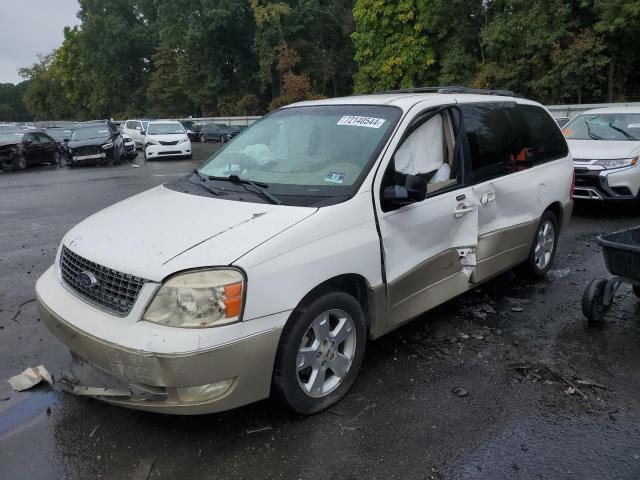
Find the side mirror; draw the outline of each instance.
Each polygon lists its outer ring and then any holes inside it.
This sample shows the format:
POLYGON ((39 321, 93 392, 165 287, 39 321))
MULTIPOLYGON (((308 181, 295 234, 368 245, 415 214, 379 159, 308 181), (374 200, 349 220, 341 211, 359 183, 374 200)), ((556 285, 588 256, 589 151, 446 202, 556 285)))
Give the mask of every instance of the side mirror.
POLYGON ((144 130, 142 130, 140 131, 141 135, 146 135, 146 131, 144 130))
POLYGON ((407 174, 405 180, 405 185, 395 185, 384 188, 382 201, 397 206, 402 206, 422 201, 426 198, 427 190, 427 182, 421 177, 407 174))
POLYGON ((65 144, 66 143, 67 143, 71 140, 68 138, 66 138, 63 140, 65 144))

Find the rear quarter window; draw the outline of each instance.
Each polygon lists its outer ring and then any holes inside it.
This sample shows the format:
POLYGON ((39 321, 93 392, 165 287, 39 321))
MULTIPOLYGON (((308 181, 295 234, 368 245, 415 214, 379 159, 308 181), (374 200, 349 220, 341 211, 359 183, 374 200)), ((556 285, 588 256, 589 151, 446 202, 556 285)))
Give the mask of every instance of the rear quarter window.
POLYGON ((543 108, 532 105, 526 105, 518 104, 512 113, 515 127, 520 132, 521 138, 521 144, 523 149, 530 149, 527 153, 529 162, 534 165, 566 157, 568 154, 568 147, 565 139, 556 123, 552 118, 543 108))
POLYGON ((461 106, 464 118, 464 124, 468 145, 468 152, 470 159, 470 175, 468 175, 473 183, 478 183, 519 171, 550 161, 566 157, 569 153, 565 139, 556 123, 543 108, 532 105, 525 105, 512 102, 491 103, 465 104, 461 106))

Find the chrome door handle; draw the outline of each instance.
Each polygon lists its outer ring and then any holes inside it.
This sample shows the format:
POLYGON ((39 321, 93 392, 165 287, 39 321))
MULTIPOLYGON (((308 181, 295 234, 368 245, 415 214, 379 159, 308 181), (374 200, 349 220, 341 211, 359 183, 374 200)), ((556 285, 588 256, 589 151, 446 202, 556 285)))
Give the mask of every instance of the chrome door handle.
POLYGON ((467 214, 475 210, 475 207, 471 205, 464 203, 459 203, 454 211, 454 214, 455 218, 459 218, 466 214, 467 214))
POLYGON ((483 207, 485 207, 489 205, 495 201, 496 196, 495 192, 491 191, 490 192, 486 192, 482 197, 480 202, 483 207))

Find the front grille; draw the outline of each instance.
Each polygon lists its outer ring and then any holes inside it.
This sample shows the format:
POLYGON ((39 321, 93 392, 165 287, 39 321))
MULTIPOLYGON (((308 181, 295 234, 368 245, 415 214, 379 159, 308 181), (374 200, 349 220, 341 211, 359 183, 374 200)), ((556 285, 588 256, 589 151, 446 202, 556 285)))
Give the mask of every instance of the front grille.
POLYGON ((161 145, 170 146, 178 144, 178 141, 159 141, 159 142, 161 145))
POLYGON ((175 155, 183 153, 180 151, 164 151, 162 152, 158 152, 158 155, 175 155))
POLYGON ((575 185, 577 186, 592 187, 596 188, 601 186, 599 177, 597 172, 594 174, 584 173, 586 174, 582 174, 576 170, 575 185))
POLYGON ((141 289, 148 280, 116 271, 90 261, 80 256, 63 246, 61 254, 60 265, 63 281, 83 299, 103 310, 121 316, 126 316, 131 310, 141 289), (98 281, 94 286, 85 286, 81 284, 78 278, 82 271, 91 275, 98 281))
POLYGON ((100 147, 94 146, 82 146, 80 147, 74 148, 73 151, 74 155, 82 156, 85 155, 92 155, 101 153, 101 151, 100 147))

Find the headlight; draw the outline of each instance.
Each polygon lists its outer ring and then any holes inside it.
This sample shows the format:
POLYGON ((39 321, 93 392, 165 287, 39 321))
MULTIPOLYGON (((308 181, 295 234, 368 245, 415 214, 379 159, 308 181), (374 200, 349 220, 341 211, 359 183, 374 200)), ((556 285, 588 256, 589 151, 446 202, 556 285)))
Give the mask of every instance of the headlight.
POLYGON ((114 145, 113 142, 110 142, 105 144, 100 147, 104 150, 107 150, 113 148, 114 145))
POLYGON ((182 138, 178 143, 180 144, 185 143, 189 141, 188 137, 184 137, 186 138, 182 138))
POLYGON ((239 321, 241 317, 245 286, 244 277, 238 270, 228 269, 216 269, 212 270, 202 270, 176 275, 165 282, 157 292, 154 298, 145 311, 142 320, 168 326, 186 328, 205 328, 221 326, 239 321))
POLYGON ((600 165, 606 169, 620 168, 622 167, 635 166, 638 162, 639 157, 635 157, 631 158, 621 159, 599 160, 595 163, 600 165))

